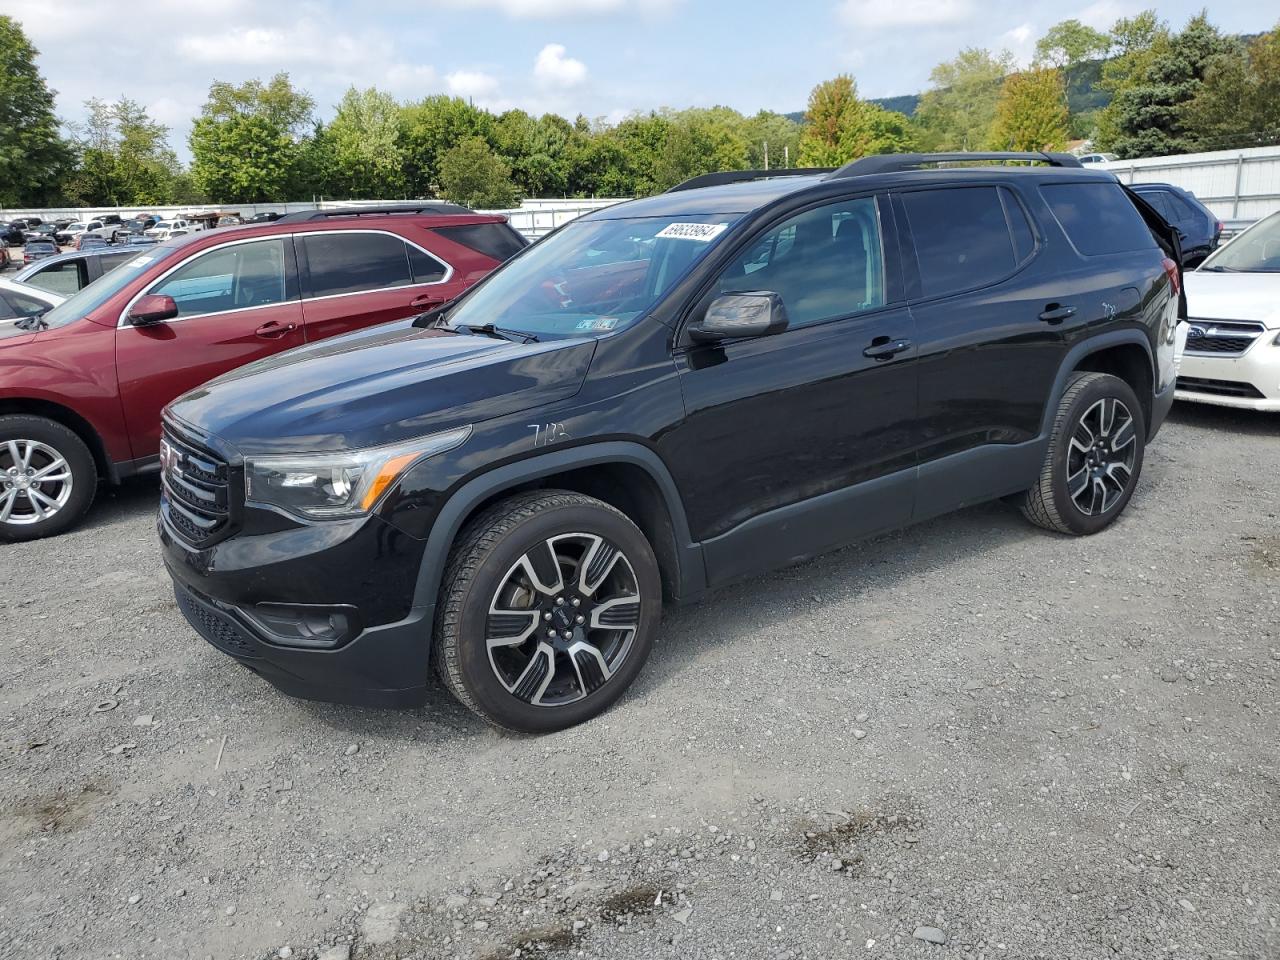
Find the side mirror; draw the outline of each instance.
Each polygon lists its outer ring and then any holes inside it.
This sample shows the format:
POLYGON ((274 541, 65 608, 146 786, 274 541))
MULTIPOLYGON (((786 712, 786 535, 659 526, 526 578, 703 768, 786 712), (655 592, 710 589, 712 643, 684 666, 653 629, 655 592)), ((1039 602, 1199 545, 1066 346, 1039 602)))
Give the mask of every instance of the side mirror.
POLYGON ((687 328, 691 339, 699 343, 712 343, 728 339, 771 335, 783 332, 788 326, 787 312, 780 295, 770 291, 753 291, 722 294, 711 301, 703 318, 687 328))
POLYGON ((167 295, 145 295, 136 301, 129 313, 127 319, 132 326, 146 326, 156 324, 177 317, 179 312, 176 303, 172 297, 167 295))

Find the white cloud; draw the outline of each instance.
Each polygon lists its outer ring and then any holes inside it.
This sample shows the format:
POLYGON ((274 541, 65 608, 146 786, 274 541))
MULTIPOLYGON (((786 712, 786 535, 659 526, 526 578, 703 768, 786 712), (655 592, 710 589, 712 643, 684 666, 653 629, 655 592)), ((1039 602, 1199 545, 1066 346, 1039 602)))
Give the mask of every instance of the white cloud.
POLYGON ((997 43, 997 48, 1009 51, 1014 56, 1016 63, 1023 68, 1030 63, 1034 56, 1036 40, 1036 31, 1032 24, 1024 23, 1001 34, 997 43))
POLYGON ((1118 3, 1113 0, 1099 0, 1088 7, 1078 15, 1078 19, 1083 23, 1096 29, 1106 31, 1119 19, 1136 12, 1137 8, 1129 4, 1118 3))
POLYGON ((447 75, 445 79, 450 92, 456 96, 484 101, 489 100, 497 95, 500 85, 498 78, 490 74, 480 71, 457 70, 447 75))
POLYGON ((552 43, 544 46, 537 56, 533 70, 535 79, 543 86, 563 89, 567 89, 580 85, 586 80, 588 72, 586 65, 580 61, 566 56, 566 47, 560 44, 552 43))
POLYGON ((497 10, 515 19, 550 19, 570 17, 609 15, 623 13, 637 13, 643 15, 664 14, 682 0, 437 0, 443 5, 467 11, 484 10, 497 10))
POLYGON ((178 52, 196 63, 245 65, 269 69, 278 67, 285 58, 282 53, 288 51, 287 62, 294 64, 327 64, 331 66, 365 65, 388 60, 392 55, 392 45, 387 37, 370 32, 354 34, 335 29, 332 22, 301 18, 288 27, 239 27, 215 33, 202 31, 178 37, 176 43, 178 52))
POLYGON ((867 29, 880 29, 910 26, 935 26, 959 23, 970 19, 975 12, 972 0, 843 0, 836 8, 838 18, 849 26, 867 29))
POLYGON ((416 99, 440 89, 440 79, 434 66, 402 63, 396 63, 388 67, 379 86, 397 96, 416 99))

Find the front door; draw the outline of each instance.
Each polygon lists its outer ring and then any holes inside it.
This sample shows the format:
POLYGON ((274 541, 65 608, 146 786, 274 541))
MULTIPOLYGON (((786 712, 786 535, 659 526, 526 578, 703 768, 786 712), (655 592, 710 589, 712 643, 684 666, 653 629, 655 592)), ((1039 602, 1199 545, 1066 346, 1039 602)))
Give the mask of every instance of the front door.
POLYGON ((298 236, 307 341, 315 341, 381 323, 411 317, 436 307, 462 293, 467 285, 440 259, 392 234, 370 230, 322 231, 298 236))
POLYGON ((789 317, 789 328, 777 335, 705 345, 680 344, 675 355, 688 418, 659 442, 681 491, 694 537, 703 543, 712 585, 774 566, 777 558, 798 559, 907 522, 911 514, 915 460, 911 442, 916 416, 916 380, 913 321, 902 297, 891 211, 881 197, 861 196, 821 205, 765 228, 722 273, 700 309, 717 293, 766 289, 780 295, 789 317))
POLYGON ((155 456, 159 449, 161 409, 174 398, 231 369, 304 343, 302 310, 298 294, 291 242, 287 236, 245 242, 235 242, 199 253, 154 283, 145 293, 172 296, 180 313, 174 320, 145 327, 122 326, 117 330, 116 359, 123 409, 130 430, 135 460, 155 456))

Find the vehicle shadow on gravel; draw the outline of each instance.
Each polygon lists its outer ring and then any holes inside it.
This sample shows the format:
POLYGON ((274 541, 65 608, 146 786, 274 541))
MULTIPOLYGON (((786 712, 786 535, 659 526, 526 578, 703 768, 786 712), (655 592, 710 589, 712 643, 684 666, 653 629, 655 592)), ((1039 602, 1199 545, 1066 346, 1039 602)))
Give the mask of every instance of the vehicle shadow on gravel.
POLYGON ((1190 427, 1258 436, 1269 436, 1280 437, 1280 413, 1247 410, 1182 401, 1177 401, 1169 414, 1169 421, 1190 427))

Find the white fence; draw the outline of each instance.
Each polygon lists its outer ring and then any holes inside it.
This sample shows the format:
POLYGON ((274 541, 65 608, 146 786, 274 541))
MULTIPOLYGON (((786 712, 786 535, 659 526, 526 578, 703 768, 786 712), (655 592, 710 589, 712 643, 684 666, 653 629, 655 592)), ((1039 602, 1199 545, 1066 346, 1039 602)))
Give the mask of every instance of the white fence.
MULTIPOLYGON (((301 202, 270 204, 217 204, 147 207, 105 207, 26 209, 0 209, 0 220, 10 220, 16 217, 38 217, 47 222, 64 218, 87 221, 105 214, 116 214, 127 219, 140 212, 154 213, 165 217, 218 211, 233 212, 246 218, 261 212, 293 213, 321 209, 334 209, 348 207, 372 207, 394 204, 410 204, 419 201, 407 200, 371 200, 349 201, 320 200, 313 202, 301 202)), ((479 212, 507 215, 513 227, 531 239, 542 236, 559 226, 586 213, 622 202, 619 198, 594 199, 533 199, 524 201, 517 209, 479 212)))
POLYGON ((1280 146, 1266 147, 1111 162, 1101 166, 1116 174, 1123 183, 1167 182, 1190 191, 1222 220, 1257 220, 1280 209, 1280 146))

